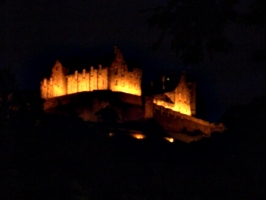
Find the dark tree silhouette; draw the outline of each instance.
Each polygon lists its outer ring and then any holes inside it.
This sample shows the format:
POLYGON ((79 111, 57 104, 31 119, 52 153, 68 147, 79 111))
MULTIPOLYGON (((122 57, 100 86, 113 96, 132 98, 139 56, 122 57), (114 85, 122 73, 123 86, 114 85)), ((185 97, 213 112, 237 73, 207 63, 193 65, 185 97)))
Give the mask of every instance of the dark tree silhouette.
POLYGON ((237 12, 233 9, 238 0, 206 0, 202 1, 196 0, 168 0, 167 6, 161 6, 152 10, 153 14, 147 21, 149 26, 160 30, 161 35, 154 45, 154 49, 161 45, 162 41, 166 36, 170 36, 171 40, 171 47, 176 53, 179 58, 186 64, 197 64, 203 61, 206 54, 212 59, 214 52, 228 52, 232 47, 231 43, 224 35, 224 29, 230 22, 235 20, 237 16, 237 12))

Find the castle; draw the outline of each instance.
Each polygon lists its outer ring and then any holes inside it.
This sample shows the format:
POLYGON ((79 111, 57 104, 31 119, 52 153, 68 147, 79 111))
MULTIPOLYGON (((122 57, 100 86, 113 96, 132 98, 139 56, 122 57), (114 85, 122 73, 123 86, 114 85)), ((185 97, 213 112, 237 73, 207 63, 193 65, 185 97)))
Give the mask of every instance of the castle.
POLYGON ((68 75, 66 70, 58 60, 56 62, 52 70, 52 75, 47 81, 46 77, 41 83, 41 92, 42 98, 47 99, 60 96, 81 92, 99 90, 108 90, 127 93, 139 96, 141 96, 141 86, 142 70, 135 68, 130 71, 127 65, 124 60, 121 52, 119 48, 115 47, 114 57, 113 61, 110 66, 104 66, 100 63, 96 66, 90 66, 89 70, 84 68, 81 73, 76 70, 73 74, 68 75))
MULTIPOLYGON (((134 95, 141 96, 142 92, 141 86, 142 74, 142 69, 134 68, 130 71, 119 48, 115 46, 114 51, 114 58, 110 66, 104 66, 100 63, 96 66, 90 66, 89 70, 84 68, 81 73, 75 70, 74 74, 67 74, 67 69, 63 67, 61 63, 57 60, 52 70, 52 73, 49 79, 44 78, 44 79, 41 83, 41 94, 42 98, 47 99, 81 92, 99 90, 110 90, 114 92, 122 92, 134 95)), ((188 115, 195 115, 196 108, 195 97, 195 87, 191 88, 191 83, 186 83, 185 75, 183 74, 178 85, 171 91, 167 91, 165 82, 168 81, 164 76, 162 77, 163 85, 162 84, 163 94, 154 95, 154 103, 169 109, 188 115)))
POLYGON ((94 115, 107 106, 111 107, 119 114, 120 122, 135 121, 139 121, 152 118, 156 120, 168 133, 180 133, 184 128, 189 131, 199 130, 206 135, 210 135, 211 132, 225 129, 222 125, 217 126, 214 124, 195 118, 196 108, 196 84, 187 82, 185 73, 184 72, 178 82, 174 82, 163 76, 160 82, 159 86, 152 83, 149 89, 150 93, 143 95, 142 86, 142 70, 137 68, 136 66, 130 67, 127 65, 119 48, 115 46, 113 55, 109 62, 96 63, 96 66, 91 65, 86 70, 85 66, 80 73, 77 69, 71 74, 58 60, 53 67, 51 76, 42 80, 40 86, 41 96, 45 101, 44 109, 48 112, 54 112, 59 105, 67 105, 73 102, 78 102, 74 108, 85 121, 99 121, 99 119, 94 115))

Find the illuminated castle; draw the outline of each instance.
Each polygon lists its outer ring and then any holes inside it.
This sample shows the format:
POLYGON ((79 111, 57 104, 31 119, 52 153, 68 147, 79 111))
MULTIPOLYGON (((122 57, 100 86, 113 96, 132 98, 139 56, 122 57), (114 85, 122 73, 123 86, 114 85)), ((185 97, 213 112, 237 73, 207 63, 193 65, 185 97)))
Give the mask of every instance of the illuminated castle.
POLYGON ((114 57, 112 63, 108 66, 104 66, 100 63, 98 63, 98 66, 90 66, 89 69, 84 68, 81 72, 75 71, 74 74, 66 74, 68 73, 67 69, 63 67, 61 63, 57 61, 52 69, 52 73, 49 79, 44 78, 44 79, 41 83, 41 94, 42 98, 47 99, 64 95, 82 92, 88 91, 101 90, 110 90, 116 92, 122 92, 131 94, 141 96, 141 86, 142 70, 134 68, 130 71, 124 60, 119 48, 115 47, 114 57))
MULTIPOLYGON (((47 99, 86 91, 105 90, 109 90, 115 92, 121 92, 139 96, 141 96, 142 92, 141 88, 142 70, 137 68, 129 69, 119 48, 115 46, 114 51, 114 56, 111 64, 104 66, 99 62, 96 67, 91 65, 88 70, 84 68, 80 73, 76 69, 73 74, 68 74, 68 70, 63 67, 61 63, 57 61, 52 69, 52 73, 49 79, 44 78, 44 79, 41 83, 41 94, 42 98, 47 99)), ((183 74, 178 84, 171 87, 168 87, 169 80, 163 76, 161 86, 158 87, 162 90, 156 92, 156 93, 153 97, 153 103, 187 115, 195 115, 196 106, 195 99, 195 84, 189 83, 186 82, 185 74, 183 74)))
POLYGON ((170 77, 162 76, 162 80, 157 83, 159 84, 155 85, 152 81, 152 85, 151 90, 153 94, 153 103, 155 104, 172 110, 178 112, 191 116, 195 116, 196 112, 196 84, 193 82, 187 82, 186 79, 186 75, 184 71, 179 81, 178 82, 174 79, 176 78, 170 77))
POLYGON ((142 86, 142 70, 128 65, 125 61, 119 47, 114 47, 114 53, 108 61, 97 61, 94 65, 90 65, 88 69, 84 68, 79 72, 75 69, 72 73, 57 60, 52 69, 52 73, 48 79, 44 78, 40 85, 41 96, 45 99, 44 108, 45 112, 56 113, 60 113, 68 115, 74 110, 84 121, 99 122, 103 122, 102 116, 111 110, 117 114, 118 122, 144 122, 148 119, 152 119, 170 135, 174 138, 186 141, 190 141, 197 140, 203 137, 209 137, 212 132, 217 131, 221 132, 226 128, 221 124, 217 125, 194 117, 196 112, 196 87, 195 83, 187 82, 185 73, 183 72, 179 80, 172 77, 163 76, 159 81, 154 81, 145 91, 145 95, 143 95, 142 86), (196 131, 197 134, 192 137, 188 135, 184 136, 184 132, 190 133, 196 131))

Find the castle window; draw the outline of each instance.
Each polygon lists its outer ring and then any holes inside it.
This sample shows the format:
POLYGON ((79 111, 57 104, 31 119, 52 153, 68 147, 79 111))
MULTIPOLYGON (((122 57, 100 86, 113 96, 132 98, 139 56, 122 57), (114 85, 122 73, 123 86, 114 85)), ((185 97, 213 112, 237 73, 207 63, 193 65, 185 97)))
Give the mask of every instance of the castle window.
POLYGON ((114 73, 117 74, 118 72, 118 70, 116 66, 115 69, 114 73))
POLYGON ((124 68, 122 68, 121 73, 122 76, 124 76, 124 68))
POLYGON ((105 82, 104 83, 104 78, 102 81, 102 85, 104 86, 105 82))
POLYGON ((116 86, 118 84, 118 80, 116 78, 115 83, 116 86))
POLYGON ((135 73, 135 77, 138 78, 138 73, 135 73))
POLYGON ((122 86, 123 88, 125 84, 123 80, 122 82, 122 86))

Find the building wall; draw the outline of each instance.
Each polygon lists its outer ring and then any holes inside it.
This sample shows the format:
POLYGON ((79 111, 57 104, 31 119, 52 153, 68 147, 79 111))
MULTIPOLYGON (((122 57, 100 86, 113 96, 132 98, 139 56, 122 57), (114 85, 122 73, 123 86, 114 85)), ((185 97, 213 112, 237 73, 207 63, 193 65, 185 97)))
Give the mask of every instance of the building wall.
POLYGON ((72 94, 80 92, 88 91, 101 90, 111 90, 117 92, 122 92, 139 96, 141 96, 141 86, 142 70, 137 69, 135 68, 131 71, 129 70, 119 49, 115 47, 115 57, 111 65, 103 68, 100 64, 97 69, 92 66, 88 69, 83 69, 82 72, 75 71, 74 74, 66 75, 66 71, 63 67, 59 61, 57 61, 52 69, 52 74, 48 80, 45 78, 41 83, 40 89, 42 98, 47 99, 68 94, 72 94))
POLYGON ((118 91, 136 95, 141 96, 141 88, 142 70, 141 70, 134 68, 131 72, 128 68, 128 67, 125 62, 122 54, 118 48, 115 48, 115 53, 116 55, 114 60, 112 64, 109 69, 109 89, 113 91, 118 91))
POLYGON ((52 69, 52 73, 49 79, 44 78, 44 79, 41 83, 41 97, 45 99, 50 98, 67 94, 67 85, 65 76, 66 74, 66 69, 63 67, 59 61, 56 61, 56 62, 53 68, 52 69))
POLYGON ((223 132, 225 128, 222 124, 218 124, 218 125, 190 116, 162 107, 163 106, 154 105, 154 111, 153 116, 154 118, 166 131, 179 133, 185 130, 191 132, 198 130, 202 132, 203 134, 208 135, 215 131, 219 132, 223 132))
POLYGON ((191 116, 192 115, 191 106, 191 91, 187 84, 185 79, 185 75, 183 74, 178 85, 177 86, 172 92, 168 92, 164 93, 173 103, 167 102, 157 98, 155 95, 154 102, 155 104, 172 110, 184 114, 191 116))

